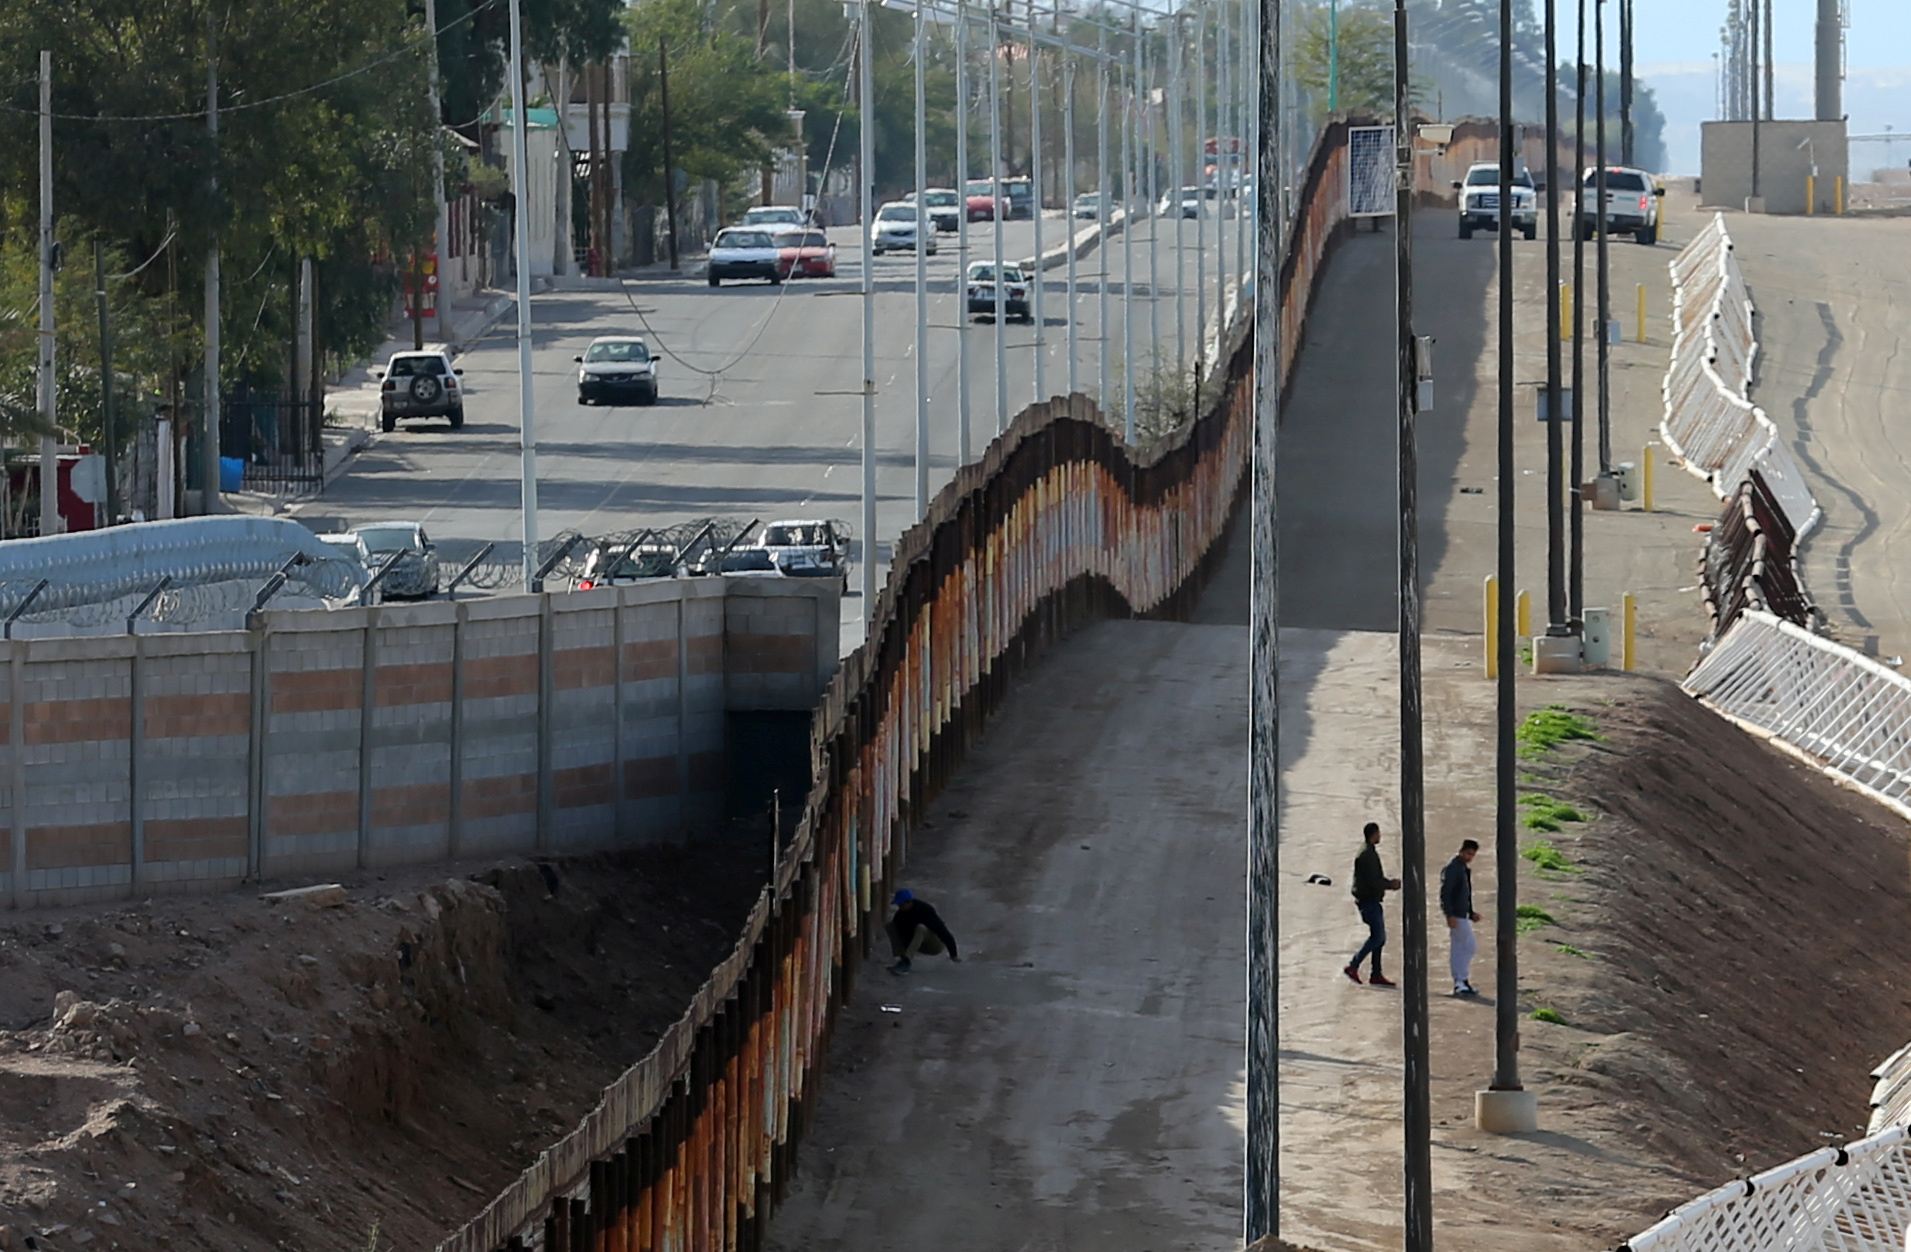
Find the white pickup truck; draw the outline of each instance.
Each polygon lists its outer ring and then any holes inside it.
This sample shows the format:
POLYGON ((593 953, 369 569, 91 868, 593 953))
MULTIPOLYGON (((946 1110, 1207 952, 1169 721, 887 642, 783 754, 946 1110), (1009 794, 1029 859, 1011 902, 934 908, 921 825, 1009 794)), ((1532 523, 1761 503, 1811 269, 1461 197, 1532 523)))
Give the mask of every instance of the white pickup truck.
MULTIPOLYGON (((1498 164, 1489 162, 1470 165, 1464 180, 1452 185, 1460 193, 1458 230, 1459 238, 1468 239, 1476 229, 1498 231, 1500 222, 1499 189, 1500 170, 1498 164)), ((1535 191, 1530 173, 1522 167, 1513 174, 1511 218, 1513 227, 1529 240, 1536 238, 1537 216, 1535 191)))
MULTIPOLYGON (((1660 217, 1660 201, 1666 192, 1647 171, 1625 167, 1605 167, 1606 202, 1606 230, 1608 234, 1630 234, 1637 243, 1650 246, 1657 242, 1660 217)), ((1587 168, 1581 176, 1579 231, 1582 239, 1594 239, 1598 230, 1598 168, 1587 168)))

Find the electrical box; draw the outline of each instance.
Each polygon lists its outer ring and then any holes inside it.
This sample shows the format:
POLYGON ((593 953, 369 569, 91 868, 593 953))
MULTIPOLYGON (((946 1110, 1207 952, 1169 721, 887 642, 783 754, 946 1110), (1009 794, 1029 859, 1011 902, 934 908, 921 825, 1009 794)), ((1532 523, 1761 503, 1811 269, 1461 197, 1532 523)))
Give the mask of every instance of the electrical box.
POLYGON ((1620 501, 1635 502, 1639 497, 1639 486, 1640 470, 1635 462, 1620 462, 1615 468, 1620 501))
POLYGON ((1583 610, 1582 659, 1587 667, 1603 667, 1609 664, 1611 651, 1611 613, 1609 609, 1588 607, 1583 610))

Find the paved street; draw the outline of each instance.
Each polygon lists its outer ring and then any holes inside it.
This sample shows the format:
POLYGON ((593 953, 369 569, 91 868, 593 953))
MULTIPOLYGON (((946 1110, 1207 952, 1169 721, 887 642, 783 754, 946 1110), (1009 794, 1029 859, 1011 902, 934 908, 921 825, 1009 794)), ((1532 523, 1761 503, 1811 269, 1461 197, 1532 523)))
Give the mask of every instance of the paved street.
MULTIPOLYGON (((599 534, 717 514, 745 518, 821 515, 860 524, 860 238, 851 226, 830 232, 839 249, 837 279, 710 287, 687 266, 682 277, 633 280, 619 290, 555 291, 533 299, 541 535, 568 529, 599 534), (572 361, 593 335, 642 332, 663 352, 663 395, 654 408, 578 406, 572 361)), ((509 314, 460 359, 471 394, 462 431, 428 420, 378 437, 302 516, 329 526, 398 517, 421 520, 453 560, 490 540, 509 561, 520 543, 515 320, 509 314)), ((914 516, 915 257, 892 254, 877 259, 878 561, 914 516)), ((941 488, 958 465, 959 267, 955 236, 944 234, 930 262, 931 491, 941 488)), ((1145 218, 1134 240, 1137 345, 1161 341, 1171 355, 1175 332, 1175 222, 1145 218), (1151 229, 1161 295, 1147 311, 1151 229)), ((1119 353, 1124 244, 1120 235, 1078 262, 1079 386, 1099 390, 1101 281, 1108 266, 1112 332, 1119 353)), ((998 428, 994 326, 982 321, 968 331, 972 454, 978 455, 998 428)), ((1066 269, 1046 274, 1046 391, 1068 391, 1066 269)), ((1036 326, 1012 323, 1002 329, 1007 355, 1007 416, 1035 399, 1036 326)), ((1195 332, 1196 222, 1184 223, 1185 327, 1191 353, 1195 332)), ((1033 254, 1033 222, 1003 223, 1005 258, 1033 254)), ((971 260, 993 259, 991 224, 971 226, 971 260)), ((845 644, 862 638, 861 600, 845 599, 845 644)), ((1207 221, 1209 318, 1215 310, 1215 218, 1207 221)), ((1069 223, 1053 215, 1043 222, 1045 248, 1064 240, 1069 223)), ((1233 276, 1233 221, 1228 220, 1229 276, 1233 276)))

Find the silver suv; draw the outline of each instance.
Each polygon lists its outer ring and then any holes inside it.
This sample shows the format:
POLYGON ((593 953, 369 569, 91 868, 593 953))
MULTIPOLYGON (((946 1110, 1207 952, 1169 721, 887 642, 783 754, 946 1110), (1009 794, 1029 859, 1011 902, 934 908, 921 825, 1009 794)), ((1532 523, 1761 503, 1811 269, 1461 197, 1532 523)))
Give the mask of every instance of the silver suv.
MULTIPOLYGON (((1661 200, 1665 193, 1650 173, 1636 168, 1610 166, 1605 169, 1606 204, 1606 229, 1608 234, 1631 234, 1637 243, 1650 246, 1656 243, 1659 231, 1661 200)), ((1593 239, 1598 229, 1598 168, 1584 170, 1581 181, 1579 227, 1581 239, 1593 239)))
POLYGON ((458 380, 464 370, 454 368, 449 358, 441 351, 411 351, 394 354, 384 369, 374 371, 373 377, 381 381, 381 426, 383 431, 392 432, 399 418, 446 417, 452 429, 461 428, 464 422, 463 389, 458 380))
MULTIPOLYGON (((1469 167, 1464 181, 1455 182, 1452 187, 1459 192, 1458 236, 1462 239, 1470 239, 1475 229, 1498 231, 1500 222, 1499 190, 1500 170, 1498 163, 1478 163, 1469 167)), ((1512 224, 1528 240, 1535 239, 1537 231, 1536 195, 1530 173, 1522 167, 1513 174, 1511 215, 1512 224)))

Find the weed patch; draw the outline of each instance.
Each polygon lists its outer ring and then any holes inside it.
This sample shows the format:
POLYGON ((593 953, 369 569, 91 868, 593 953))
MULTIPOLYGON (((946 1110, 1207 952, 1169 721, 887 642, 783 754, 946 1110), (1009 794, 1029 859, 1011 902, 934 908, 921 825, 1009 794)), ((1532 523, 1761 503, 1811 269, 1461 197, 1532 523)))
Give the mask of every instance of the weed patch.
POLYGON ((1557 925, 1556 920, 1553 916, 1538 905, 1522 904, 1516 908, 1516 931, 1522 934, 1530 933, 1544 926, 1557 925))
POLYGON ((1554 1009, 1548 1008, 1540 1008, 1534 1010, 1530 1015, 1533 1020, 1561 1025, 1567 1024, 1564 1017, 1554 1009))
POLYGON ((1521 824, 1529 829, 1547 832, 1559 832, 1562 828, 1562 823, 1585 821, 1584 816, 1571 805, 1542 793, 1533 793, 1520 797, 1519 804, 1525 810, 1521 818, 1521 824))
POLYGON ((1538 870, 1544 872, 1575 874, 1583 872, 1580 867, 1575 866, 1565 854, 1548 841, 1538 840, 1523 849, 1521 855, 1533 863, 1538 870))
POLYGON ((1553 704, 1529 714, 1516 730, 1519 756, 1530 759, 1547 755, 1561 743, 1576 740, 1601 740, 1591 720, 1571 713, 1562 705, 1553 704))

